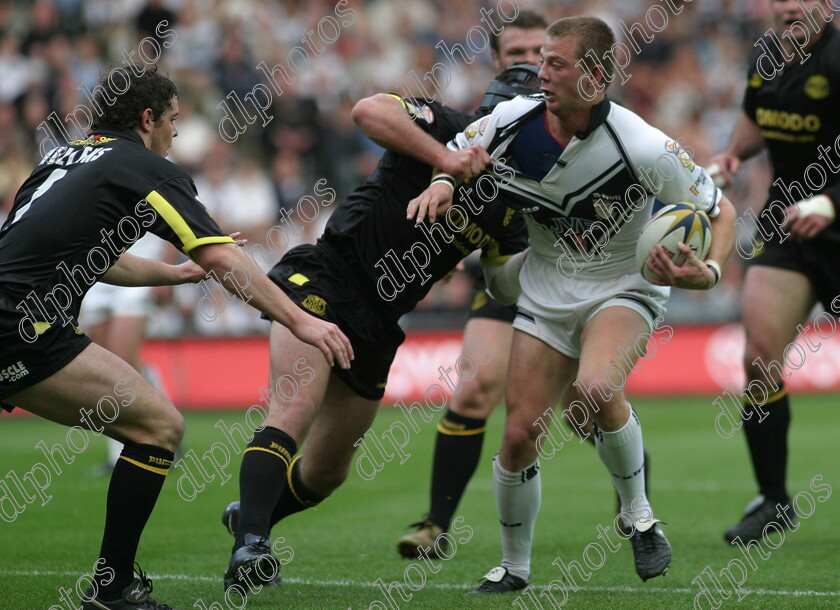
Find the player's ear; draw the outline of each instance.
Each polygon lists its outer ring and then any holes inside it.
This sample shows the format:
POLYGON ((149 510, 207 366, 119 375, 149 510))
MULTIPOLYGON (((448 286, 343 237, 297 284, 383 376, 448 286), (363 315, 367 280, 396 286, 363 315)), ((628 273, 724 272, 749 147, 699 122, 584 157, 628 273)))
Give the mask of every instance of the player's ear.
POLYGON ((605 85, 608 81, 606 70, 602 64, 595 64, 591 67, 589 80, 593 87, 597 91, 601 91, 605 89, 605 85))
POLYGON ((146 133, 151 131, 156 121, 154 119, 154 111, 150 108, 145 108, 141 114, 140 125, 142 131, 146 133))

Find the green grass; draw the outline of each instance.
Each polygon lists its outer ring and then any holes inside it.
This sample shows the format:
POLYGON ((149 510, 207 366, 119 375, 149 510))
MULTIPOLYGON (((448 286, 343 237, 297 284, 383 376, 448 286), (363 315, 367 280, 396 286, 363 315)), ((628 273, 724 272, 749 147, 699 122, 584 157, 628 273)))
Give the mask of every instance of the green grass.
MULTIPOLYGON (((711 399, 636 400, 652 461, 652 501, 673 546, 674 558, 669 575, 643 584, 634 573, 629 543, 624 542, 577 592, 571 592, 565 606, 576 608, 691 608, 698 588, 692 582, 707 565, 716 574, 741 552, 722 543, 721 532, 735 521, 754 490, 742 433, 726 441, 714 432, 711 399)), ((370 482, 353 473, 347 483, 318 508, 290 517, 272 532, 294 549, 294 558, 283 570, 287 585, 249 597, 248 608, 369 608, 391 608, 374 581, 402 582, 409 563, 395 555, 395 541, 426 509, 434 420, 412 438, 406 450, 412 455, 402 466, 393 460, 370 482)), ((32 503, 11 524, 0 520, 0 544, 3 554, 0 583, 0 608, 11 609, 62 607, 60 587, 72 588, 81 574, 91 569, 100 540, 107 479, 90 477, 87 471, 104 457, 104 443, 99 439, 54 477, 47 493, 53 496, 46 506, 32 503)), ((229 555, 231 540, 218 522, 222 507, 237 496, 238 456, 226 470, 233 477, 221 486, 218 476, 190 503, 176 493, 180 470, 174 468, 141 542, 138 559, 154 578, 156 596, 178 608, 234 608, 239 600, 224 601, 220 579, 229 555)), ((537 594, 561 575, 553 560, 580 560, 585 546, 597 541, 596 525, 611 523, 614 500, 605 471, 591 446, 572 443, 542 465, 543 499, 532 559, 532 579, 537 594)), ((782 545, 749 571, 745 587, 749 592, 739 604, 734 594, 723 604, 726 608, 828 608, 840 606, 837 524, 840 520, 840 500, 832 493, 795 532, 788 532, 782 545)), ((469 542, 458 544, 454 558, 424 571, 426 583, 406 602, 393 591, 398 608, 538 608, 533 602, 512 595, 490 598, 463 595, 501 556, 491 483, 490 458, 498 447, 503 418, 499 413, 491 420, 482 462, 458 512, 474 533, 469 542)), ((795 397, 789 476, 792 491, 807 490, 813 477, 821 474, 834 491, 840 488, 834 444, 837 396, 795 397)), ((0 418, 0 460, 21 476, 44 457, 34 446, 42 438, 49 444, 65 441, 65 429, 33 418, 0 418)), ((243 421, 244 412, 188 413, 186 447, 201 455, 224 437, 212 426, 222 417, 228 425, 243 421)), ((374 425, 378 435, 402 414, 384 408, 374 425)), ((412 568, 408 573, 420 585, 420 573, 412 568)), ((555 607, 540 597, 544 610, 555 607)), ((9 511, 7 499, 0 506, 9 511)))

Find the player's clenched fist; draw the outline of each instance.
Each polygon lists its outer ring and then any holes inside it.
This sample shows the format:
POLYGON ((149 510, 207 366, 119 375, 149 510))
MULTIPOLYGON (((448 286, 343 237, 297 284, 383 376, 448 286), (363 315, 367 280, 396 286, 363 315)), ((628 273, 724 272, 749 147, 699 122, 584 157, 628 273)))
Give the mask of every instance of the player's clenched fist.
POLYGON ((482 173, 491 160, 490 156, 485 149, 477 145, 456 151, 451 151, 444 159, 440 166, 440 170, 459 179, 464 180, 482 173))
POLYGON ((348 339, 335 324, 305 314, 298 320, 289 326, 290 331, 300 340, 316 347, 323 353, 328 363, 332 366, 337 362, 341 368, 350 369, 350 362, 354 357, 352 345, 348 339))

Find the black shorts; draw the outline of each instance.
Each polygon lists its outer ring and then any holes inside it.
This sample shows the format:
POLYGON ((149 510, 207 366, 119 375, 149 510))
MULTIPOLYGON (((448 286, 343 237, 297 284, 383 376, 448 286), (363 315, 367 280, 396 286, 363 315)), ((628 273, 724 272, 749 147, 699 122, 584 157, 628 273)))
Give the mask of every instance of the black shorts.
POLYGON ((358 275, 340 257, 325 244, 299 246, 290 250, 267 274, 297 305, 308 313, 335 323, 348 338, 353 346, 354 356, 350 369, 343 369, 336 364, 332 371, 358 395, 369 400, 379 400, 383 397, 389 371, 399 346, 404 342, 405 335, 394 317, 378 309, 374 301, 378 296, 360 288, 360 281, 353 280, 358 275))
POLYGON ((7 297, 0 295, 0 408, 10 412, 15 407, 2 400, 26 389, 47 378, 61 369, 76 357, 91 341, 86 335, 71 324, 63 326, 56 324, 43 331, 31 342, 27 342, 21 334, 20 327, 22 321, 28 326, 27 330, 32 333, 32 324, 28 321, 24 321, 25 314, 17 308, 7 297))
POLYGON ((814 239, 798 243, 791 237, 787 237, 784 241, 780 241, 778 234, 773 233, 773 226, 764 221, 764 235, 774 234, 770 239, 764 239, 761 232, 757 232, 749 252, 751 256, 747 261, 747 265, 762 265, 797 272, 807 277, 817 297, 827 312, 837 314, 840 301, 834 302, 840 295, 840 266, 837 262, 837 257, 840 252, 840 238, 833 227, 829 227, 814 239))

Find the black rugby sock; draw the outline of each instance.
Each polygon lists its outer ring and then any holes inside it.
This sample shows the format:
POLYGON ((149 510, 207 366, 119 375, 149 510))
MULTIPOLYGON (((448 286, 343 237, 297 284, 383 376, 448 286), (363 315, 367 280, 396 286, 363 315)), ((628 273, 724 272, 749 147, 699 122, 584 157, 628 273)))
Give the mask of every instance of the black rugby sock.
POLYGON ((244 545, 244 539, 247 534, 268 538, 271 526, 271 515, 285 487, 287 470, 297 449, 296 442, 287 434, 279 429, 268 426, 256 433, 244 453, 240 471, 240 510, 233 550, 244 545))
POLYGON ((127 442, 112 472, 107 496, 106 517, 100 557, 105 562, 96 565, 94 581, 97 598, 108 600, 119 598, 123 589, 133 580, 133 566, 138 544, 143 530, 154 507, 174 457, 173 452, 157 446, 127 442))
POLYGON ((761 408, 768 415, 760 422, 758 409, 749 399, 745 400, 744 411, 742 415, 746 437, 754 470, 761 494, 773 502, 785 502, 789 499, 786 488, 787 444, 787 435, 790 423, 790 410, 787 390, 780 381, 779 390, 773 393, 761 408))
POLYGON ((466 417, 448 410, 443 419, 439 422, 434 455, 431 488, 431 504, 429 519, 444 530, 448 530, 452 518, 467 485, 474 473, 480 458, 485 428, 486 420, 466 417))
POLYGON ((297 456, 293 461, 287 475, 286 484, 271 517, 271 525, 273 526, 287 516, 314 507, 326 498, 306 487, 302 480, 300 470, 301 456, 297 456))

